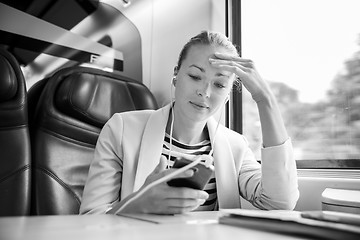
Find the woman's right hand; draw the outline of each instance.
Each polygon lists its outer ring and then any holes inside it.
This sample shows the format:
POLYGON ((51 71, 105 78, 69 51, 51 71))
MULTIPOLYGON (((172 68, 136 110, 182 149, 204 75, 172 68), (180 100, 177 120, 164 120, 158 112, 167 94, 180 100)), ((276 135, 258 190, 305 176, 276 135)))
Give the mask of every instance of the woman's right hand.
MULTIPOLYGON (((167 159, 162 155, 159 163, 152 173, 147 178, 141 189, 137 192, 129 196, 131 202, 120 212, 135 213, 145 213, 168 214, 175 214, 187 212, 194 210, 204 203, 209 196, 205 191, 182 187, 172 187, 167 184, 167 182, 163 182, 152 187, 146 191, 140 196, 136 196, 141 190, 151 183, 167 175, 176 170, 176 169, 165 169, 167 159)), ((195 173, 190 169, 173 177, 174 178, 185 178, 190 177, 195 173)), ((124 201, 128 199, 127 197, 124 201)))

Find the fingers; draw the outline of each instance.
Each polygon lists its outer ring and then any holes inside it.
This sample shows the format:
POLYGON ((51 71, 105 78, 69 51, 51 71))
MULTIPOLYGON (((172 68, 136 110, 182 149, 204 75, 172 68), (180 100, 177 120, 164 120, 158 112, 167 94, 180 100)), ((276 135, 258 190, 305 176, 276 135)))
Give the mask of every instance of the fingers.
POLYGON ((252 61, 250 60, 243 61, 242 59, 238 60, 219 59, 216 59, 210 58, 209 61, 211 64, 213 66, 221 68, 227 68, 224 70, 229 70, 232 72, 236 73, 237 68, 241 69, 242 71, 246 71, 249 69, 253 69, 254 67, 254 65, 252 61))
POLYGON ((245 87, 252 95, 256 94, 263 89, 265 84, 255 68, 253 61, 250 59, 246 59, 236 56, 224 53, 215 53, 215 58, 210 58, 209 61, 211 65, 217 68, 221 68, 223 70, 228 71, 237 75, 240 80, 245 87))
POLYGON ((167 203, 165 204, 171 208, 182 208, 197 207, 203 204, 206 200, 207 199, 193 198, 168 198, 164 200, 167 203))
POLYGON ((168 186, 169 189, 166 189, 167 194, 166 197, 168 199, 201 199, 206 200, 209 196, 209 195, 206 191, 189 188, 183 187, 174 187, 168 186))
POLYGON ((181 169, 166 169, 166 158, 162 156, 160 159, 159 163, 145 181, 144 187, 153 182, 169 174, 173 174, 167 177, 167 181, 162 182, 155 185, 145 191, 136 201, 142 207, 139 211, 163 214, 169 214, 182 213, 194 210, 206 201, 209 196, 207 192, 195 189, 183 187, 172 187, 167 184, 168 179, 177 178, 187 178, 193 176, 194 172, 193 168, 185 171, 178 171, 181 169))
POLYGON ((204 204, 206 200, 209 196, 205 191, 197 190, 187 188, 183 188, 169 187, 176 191, 171 191, 171 194, 164 199, 164 202, 167 207, 167 211, 169 211, 173 213, 182 213, 192 211, 199 207, 200 205, 204 204))
POLYGON ((231 72, 233 72, 239 68, 243 71, 245 71, 248 69, 252 69, 254 68, 254 64, 252 60, 250 59, 240 58, 242 57, 227 54, 223 53, 215 53, 215 58, 210 58, 209 61, 213 66, 222 67, 228 68, 226 69, 229 70, 234 70, 231 72))
POLYGON ((146 180, 144 186, 145 186, 158 179, 164 176, 165 175, 164 171, 166 168, 166 161, 167 161, 165 156, 161 155, 160 160, 158 164, 155 168, 149 175, 146 180))
POLYGON ((226 60, 235 61, 243 63, 248 63, 253 61, 250 59, 241 58, 241 57, 228 54, 222 53, 215 53, 215 57, 217 57, 212 59, 219 59, 226 60))
POLYGON ((185 199, 181 200, 175 199, 167 199, 167 211, 172 213, 174 214, 187 212, 192 211, 199 207, 200 206, 205 203, 206 200, 204 199, 185 199))
POLYGON ((205 191, 192 189, 188 188, 180 188, 167 186, 148 194, 159 199, 153 202, 152 208, 148 208, 150 212, 156 213, 167 214, 174 214, 187 212, 195 210, 197 208, 205 202, 209 195, 205 191))

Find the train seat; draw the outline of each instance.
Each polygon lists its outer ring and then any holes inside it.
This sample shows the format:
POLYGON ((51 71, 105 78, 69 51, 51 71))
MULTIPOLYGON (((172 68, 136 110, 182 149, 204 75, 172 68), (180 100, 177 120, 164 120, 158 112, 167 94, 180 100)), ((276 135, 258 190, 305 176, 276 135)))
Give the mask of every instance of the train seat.
POLYGON ((28 126, 27 97, 25 82, 23 74, 17 61, 10 53, 3 49, 0 49, 0 216, 9 216, 28 215, 30 212, 30 203, 31 169, 30 171, 31 156, 30 139, 28 126))
POLYGON ((83 190, 97 139, 103 125, 114 113, 119 112, 142 109, 157 109, 156 100, 146 86, 138 82, 119 75, 96 69, 81 67, 73 67, 60 70, 39 85, 44 87, 42 91, 37 87, 34 91, 42 95, 36 96, 30 88, 29 93, 36 103, 31 128, 33 172, 33 194, 32 215, 55 215, 78 214, 83 190))

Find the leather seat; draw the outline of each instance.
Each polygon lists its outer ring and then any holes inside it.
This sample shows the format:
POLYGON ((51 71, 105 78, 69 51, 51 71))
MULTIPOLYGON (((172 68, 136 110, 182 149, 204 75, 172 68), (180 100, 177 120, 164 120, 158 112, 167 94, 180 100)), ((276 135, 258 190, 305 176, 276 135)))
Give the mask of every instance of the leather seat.
POLYGON ((156 100, 146 86, 136 81, 121 76, 96 69, 80 67, 73 67, 60 70, 35 88, 34 92, 42 92, 39 98, 30 88, 29 93, 33 98, 28 100, 37 102, 33 123, 31 127, 33 148, 33 179, 34 183, 33 214, 38 215, 71 214, 78 214, 83 190, 97 139, 101 129, 107 120, 116 112, 145 109, 157 109, 156 100), (39 87, 44 86, 43 90, 39 91, 39 87))
POLYGON ((10 53, 3 49, 0 49, 0 216, 28 215, 30 212, 30 164, 31 156, 30 139, 28 125, 27 99, 25 82, 24 77, 17 61, 10 53))

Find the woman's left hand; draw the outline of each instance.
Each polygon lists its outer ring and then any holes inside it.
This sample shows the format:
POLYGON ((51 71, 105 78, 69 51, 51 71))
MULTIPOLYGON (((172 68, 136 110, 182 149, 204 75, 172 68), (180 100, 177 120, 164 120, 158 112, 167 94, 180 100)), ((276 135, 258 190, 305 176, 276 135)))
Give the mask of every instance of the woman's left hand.
POLYGON ((252 60, 243 58, 236 56, 228 54, 220 53, 215 53, 215 58, 210 58, 209 61, 212 66, 219 68, 223 70, 228 71, 237 75, 244 86, 250 93, 256 102, 260 101, 267 97, 271 93, 270 89, 268 85, 262 78, 256 69, 252 60))

